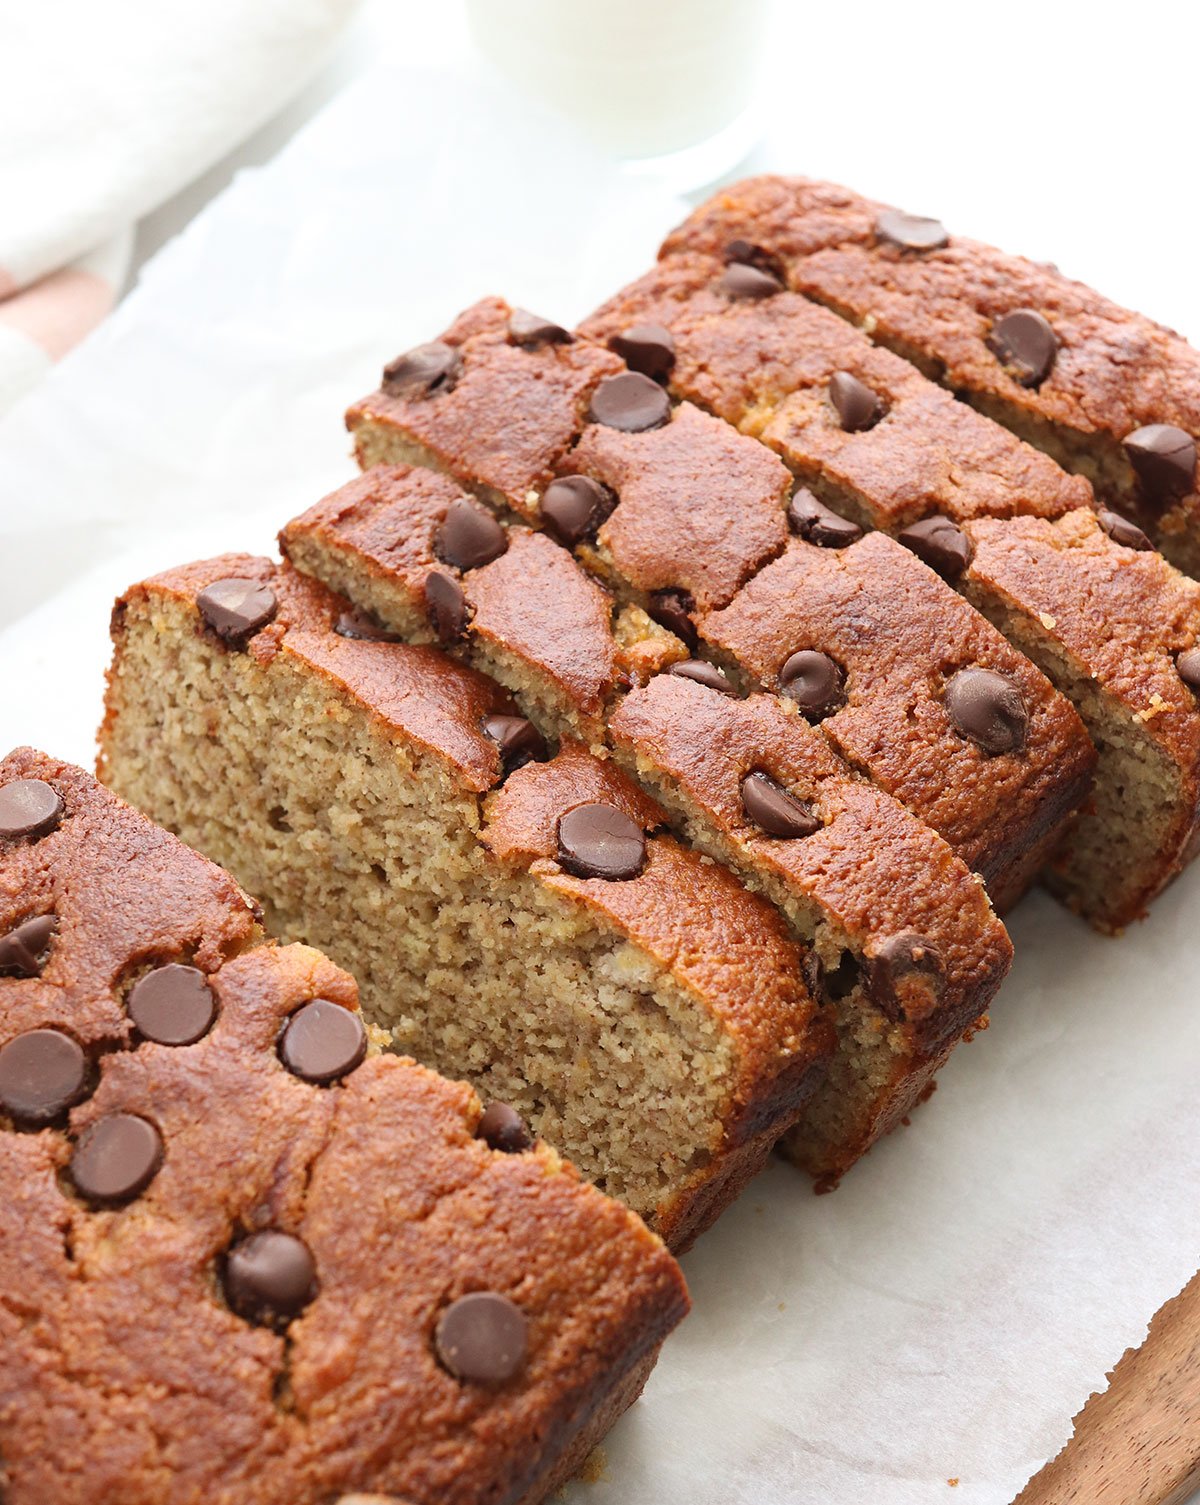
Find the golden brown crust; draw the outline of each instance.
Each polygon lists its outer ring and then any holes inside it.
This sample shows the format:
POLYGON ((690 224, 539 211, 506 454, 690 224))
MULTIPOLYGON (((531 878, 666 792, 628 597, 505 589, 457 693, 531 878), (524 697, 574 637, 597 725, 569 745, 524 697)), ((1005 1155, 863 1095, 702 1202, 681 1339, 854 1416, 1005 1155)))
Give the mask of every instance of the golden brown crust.
POLYGON ((588 425, 565 463, 565 469, 598 479, 615 493, 618 504, 598 532, 601 559, 638 593, 677 588, 687 592, 702 610, 725 604, 743 582, 784 546, 788 535, 785 511, 791 484, 786 468, 764 448, 686 402, 673 411, 670 422, 660 428, 631 434, 598 424, 588 425))
POLYGON ((821 735, 772 696, 753 695, 743 700, 718 694, 682 677, 664 674, 630 693, 609 723, 618 745, 663 769, 704 812, 712 827, 754 868, 781 877, 792 891, 818 904, 824 923, 833 925, 870 963, 896 936, 918 931, 942 958, 944 986, 939 994, 917 985, 916 975, 898 983, 900 1012, 914 1028, 914 1046, 920 1053, 939 1049, 982 1015, 1011 962, 1011 945, 978 880, 940 837, 882 791, 851 776, 821 735), (741 780, 750 772, 762 770, 814 809, 822 825, 803 840, 780 841, 767 836, 747 818, 741 799, 741 780))
MULTIPOLYGON (((167 1505, 185 1495, 224 1505, 290 1505, 368 1493, 429 1505, 495 1497, 535 1503, 639 1388, 660 1341, 687 1308, 679 1268, 639 1220, 585 1184, 545 1146, 523 1154, 498 1154, 474 1136, 481 1106, 471 1090, 397 1057, 369 1059, 331 1088, 314 1087, 287 1070, 275 1048, 282 1022, 314 996, 354 1010, 354 981, 319 953, 302 946, 231 952, 257 939, 244 897, 225 876, 70 767, 23 749, 0 765, 0 777, 50 780, 67 805, 59 830, 31 844, 4 842, 0 859, 6 893, 30 868, 29 851, 50 870, 69 922, 43 973, 47 1018, 62 1012, 50 995, 86 1004, 107 977, 108 1007, 119 1010, 129 968, 201 941, 194 953, 218 999, 214 1026, 185 1048, 119 1040, 100 1014, 94 1090, 63 1127, 17 1135, 0 1122, 0 1195, 5 1294, 0 1300, 0 1452, 10 1505, 167 1505), (244 1321, 223 1300, 222 1260, 234 1240, 268 1226, 302 1238, 316 1265, 318 1292, 283 1334, 244 1321), (448 1301, 480 1288, 509 1294, 529 1321, 528 1357, 516 1376, 496 1388, 456 1380, 437 1362, 431 1334, 448 1301), (61 1172, 83 1130, 111 1112, 131 1112, 154 1122, 166 1148, 158 1174, 128 1205, 102 1211, 74 1196, 61 1172)), ((0 978, 5 1008, 22 983, 0 978)))
POLYGON ((700 405, 773 447, 800 479, 846 504, 865 523, 890 532, 934 511, 956 518, 1026 514, 1055 516, 1091 502, 1089 482, 1063 472, 1054 461, 955 399, 913 367, 828 310, 789 290, 763 299, 732 299, 721 290, 722 263, 714 257, 681 253, 668 259, 610 300, 581 326, 582 332, 604 342, 635 324, 660 323, 672 332, 676 358, 668 381, 674 396, 700 405), (870 430, 846 432, 827 396, 831 376, 847 371, 875 391, 888 411, 870 430))
POLYGON ((604 349, 585 341, 524 346, 510 342, 508 331, 509 306, 498 299, 486 299, 461 316, 442 339, 463 351, 463 372, 451 388, 416 397, 394 397, 381 389, 353 406, 346 417, 351 431, 369 426, 397 433, 415 442, 449 472, 501 497, 517 511, 527 511, 529 490, 543 486, 580 429, 591 393, 603 377, 624 370, 623 362, 604 349))
POLYGON ((772 906, 746 891, 728 869, 706 861, 665 834, 648 835, 645 869, 636 878, 619 882, 577 877, 563 870, 558 861, 557 822, 565 812, 582 804, 600 800, 621 809, 646 831, 654 831, 665 819, 657 803, 609 762, 596 759, 578 744, 565 741, 553 761, 521 767, 487 800, 482 840, 499 860, 526 865, 554 890, 585 899, 672 973, 716 1017, 736 1048, 737 1077, 730 1094, 735 1107, 726 1122, 725 1147, 730 1149, 773 1128, 776 1135, 796 1116, 815 1084, 814 1070, 832 1048, 832 1036, 802 980, 803 953, 772 906))
MULTIPOLYGON (((1130 433, 1145 425, 1169 424, 1200 435, 1200 354, 1171 330, 1116 305, 1052 267, 1010 255, 955 234, 942 246, 921 253, 901 250, 876 236, 876 222, 883 206, 837 186, 798 178, 752 178, 716 195, 666 240, 663 253, 703 251, 721 256, 732 238, 751 241, 780 263, 790 285, 870 328, 872 337, 912 357, 933 376, 1071 462, 1096 470, 1108 496, 1151 520, 1121 443, 1130 433), (1026 387, 989 346, 996 321, 1017 309, 1032 309, 1049 322, 1058 345, 1052 368, 1040 383, 1026 387)), ((1183 507, 1173 523, 1194 530, 1193 508, 1183 507)))
POLYGON ((701 637, 772 691, 778 688, 781 665, 797 650, 812 649, 829 655, 846 671, 845 704, 820 723, 842 755, 939 832, 968 864, 983 874, 998 910, 1014 899, 1030 876, 1030 857, 1045 860, 1062 823, 1085 796, 1095 755, 1077 713, 1035 668, 933 573, 893 540, 875 532, 843 550, 821 549, 797 540, 742 590, 729 607, 700 620, 701 637), (954 729, 942 700, 944 685, 957 670, 980 666, 1005 675, 1020 688, 1029 718, 1024 750, 991 756, 954 729))

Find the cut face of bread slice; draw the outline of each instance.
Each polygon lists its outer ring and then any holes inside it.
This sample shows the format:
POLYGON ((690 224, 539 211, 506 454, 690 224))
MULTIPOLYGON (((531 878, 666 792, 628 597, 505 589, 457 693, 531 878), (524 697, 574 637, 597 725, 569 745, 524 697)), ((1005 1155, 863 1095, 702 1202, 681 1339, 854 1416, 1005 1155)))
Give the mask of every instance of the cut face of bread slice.
POLYGON ((112 1505, 192 1499, 272 1505, 363 1497, 470 1505, 487 1497, 539 1502, 565 1481, 641 1387, 665 1336, 688 1308, 681 1273, 658 1239, 631 1213, 586 1184, 549 1148, 523 1133, 501 1142, 473 1090, 400 1058, 367 1051, 353 980, 314 949, 264 944, 251 903, 229 876, 68 764, 24 748, 0 762, 0 1265, 6 1297, 0 1308, 0 1446, 8 1505, 112 1505))
MULTIPOLYGON (((979 882, 939 837, 882 792, 855 777, 790 703, 760 694, 744 701, 711 665, 681 659, 683 646, 677 644, 666 673, 627 676, 645 690, 610 688, 605 739, 629 771, 660 798, 692 846, 737 869, 746 883, 772 899, 811 952, 811 971, 843 1046, 789 1143, 797 1159, 820 1178, 834 1179, 913 1106, 945 1052, 983 1013, 1009 965, 1010 946, 979 882), (771 835, 751 814, 755 792, 770 799, 799 803, 799 825, 771 835), (919 946, 924 965, 909 964, 919 946)), ((417 516, 402 498, 427 486, 428 472, 378 466, 285 527, 280 541, 296 565, 336 585, 357 604, 374 607, 382 628, 426 634, 424 579, 453 504, 459 507, 454 538, 466 527, 461 498, 433 517, 417 516)), ((527 649, 519 664, 498 661, 476 610, 452 649, 471 664, 492 666, 525 711, 549 737, 571 736, 580 718, 568 705, 563 721, 554 716, 562 697, 538 686, 538 675, 550 681, 569 626, 553 611, 554 599, 530 601, 530 585, 515 574, 507 584, 506 610, 525 619, 516 634, 527 649)), ((477 582, 511 557, 514 527, 506 556, 458 575, 468 611, 477 600, 477 582)), ((596 588, 578 561, 541 536, 552 547, 588 590, 596 588)))
POLYGON ((529 763, 500 787, 514 704, 495 683, 430 649, 339 634, 347 604, 299 574, 236 555, 162 576, 130 591, 119 608, 101 763, 105 780, 261 892, 273 931, 321 943, 356 969, 367 1013, 402 1049, 516 1107, 591 1178, 640 1212, 677 1247, 710 1221, 800 1112, 823 1070, 833 1037, 803 984, 804 956, 771 906, 657 829, 663 814, 613 767, 570 745, 548 764, 529 763))
MULTIPOLYGON (((755 440, 687 403, 673 409, 665 391, 642 372, 576 378, 561 353, 586 346, 584 339, 531 351, 512 343, 503 306, 493 302, 469 311, 443 341, 454 354, 456 384, 389 396, 386 388, 349 412, 360 456, 404 459, 430 451, 429 435, 454 431, 455 445, 442 444, 432 459, 480 497, 515 508, 571 545, 579 559, 604 578, 619 602, 642 609, 694 648, 699 623, 712 648, 768 684, 754 653, 782 654, 771 675, 796 653, 811 652, 836 694, 801 707, 830 737, 850 719, 871 725, 849 753, 855 765, 944 834, 993 885, 993 900, 1002 908, 1019 896, 1053 848, 1063 823, 1084 795, 1093 754, 1077 716, 1049 683, 904 549, 893 548, 876 591, 875 625, 859 659, 851 718, 823 720, 842 698, 846 667, 831 649, 816 646, 824 614, 841 612, 851 625, 843 638, 850 653, 858 582, 827 560, 813 560, 822 577, 811 585, 804 571, 791 571, 787 586, 803 625, 781 638, 761 613, 753 626, 763 642, 751 645, 712 636, 749 603, 770 590, 796 546, 789 546, 790 482, 786 466, 755 440), (945 714, 927 718, 916 736, 893 702, 898 643, 908 652, 900 675, 923 676, 938 699, 947 673, 972 667, 984 644, 998 674, 1011 662, 1023 696, 1045 709, 1035 733, 1001 761, 964 754, 964 728, 950 728, 945 714), (564 426, 550 428, 538 463, 526 437, 522 486, 498 498, 491 439, 469 422, 481 400, 483 378, 506 392, 502 405, 519 433, 528 437, 539 420, 541 382, 518 372, 522 361, 535 362, 552 387, 572 379, 580 425, 574 447, 564 444, 564 426), (591 488, 592 505, 570 511, 567 489, 591 488), (969 786, 947 777, 966 756, 971 760, 969 786), (953 642, 943 646, 936 629, 945 615, 953 642), (1044 745, 1039 733, 1054 724, 1054 737, 1044 745), (829 593, 845 582, 845 599, 829 593)), ((782 688, 797 703, 803 693, 794 674, 782 688)), ((873 544, 856 558, 874 563, 878 551, 873 544)))
POLYGON ((1088 481, 1064 472, 1053 460, 970 408, 837 315, 777 282, 775 288, 746 297, 718 257, 682 253, 668 258, 601 307, 580 326, 583 334, 638 357, 637 330, 657 326, 664 379, 676 399, 695 403, 774 449, 805 487, 862 526, 894 532, 935 512, 960 521, 974 516, 1059 515, 1092 502, 1088 481), (847 391, 858 394, 864 410, 857 416, 833 398, 847 391))
POLYGON ((663 252, 746 256, 769 263, 788 286, 824 303, 992 417, 1091 481, 1102 498, 1143 525, 1166 555, 1191 575, 1200 567, 1195 437, 1200 433, 1200 355, 1175 333, 1102 297, 1055 270, 950 233, 938 221, 916 218, 833 185, 796 178, 760 177, 723 189, 668 238, 663 252))

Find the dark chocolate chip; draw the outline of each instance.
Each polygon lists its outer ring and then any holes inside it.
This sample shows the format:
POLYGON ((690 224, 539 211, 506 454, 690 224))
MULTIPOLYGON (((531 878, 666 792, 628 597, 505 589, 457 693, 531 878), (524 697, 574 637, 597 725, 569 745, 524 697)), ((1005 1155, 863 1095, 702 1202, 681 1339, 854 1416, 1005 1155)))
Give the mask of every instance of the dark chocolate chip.
POLYGON ((1022 308, 1012 311, 995 322, 987 339, 988 346, 1018 383, 1027 387, 1038 387, 1050 373, 1054 365, 1059 345, 1053 328, 1041 314, 1032 309, 1022 308))
POLYGON ((520 1114, 512 1106, 495 1100, 485 1108, 478 1122, 475 1137, 483 1141, 493 1150, 508 1153, 518 1153, 528 1150, 533 1144, 533 1137, 520 1114))
POLYGON ((306 1003, 289 1018, 280 1036, 279 1054, 283 1063, 294 1075, 314 1084, 329 1084, 351 1073, 365 1058, 367 1047, 367 1037, 361 1017, 357 1012, 325 999, 317 998, 306 1003))
POLYGON ((57 933, 58 921, 54 914, 31 917, 0 937, 0 976, 13 976, 29 978, 39 976, 46 962, 51 942, 57 933))
POLYGON ((225 1257, 223 1285, 227 1302, 234 1312, 249 1322, 264 1326, 281 1327, 301 1312, 316 1297, 318 1286, 314 1259, 306 1244, 297 1237, 275 1229, 268 1229, 250 1235, 233 1246, 225 1257))
POLYGON ((462 370, 463 358, 458 349, 439 340, 418 347, 397 357, 384 368, 382 385, 384 392, 393 397, 424 397, 452 390, 462 370))
POLYGON ((75 1149, 68 1167, 70 1177, 80 1194, 89 1200, 102 1205, 115 1205, 134 1199, 149 1185, 162 1165, 164 1154, 163 1142, 157 1128, 145 1119, 128 1113, 114 1113, 97 1121, 85 1131, 75 1149))
POLYGON ((463 636, 471 617, 465 595, 458 581, 440 571, 432 571, 426 578, 424 588, 426 614, 441 644, 452 644, 463 636))
POLYGON ((696 630, 690 615, 693 604, 686 592, 668 589, 653 592, 648 600, 647 612, 653 620, 681 639, 690 650, 694 651, 698 640, 696 630))
POLYGON ((457 498, 451 502, 434 538, 434 550, 439 558, 458 569, 467 570, 478 568, 503 555, 508 546, 507 533, 493 515, 466 498, 457 498))
POLYGON ((801 965, 801 976, 808 991, 814 1002, 819 1004, 824 1001, 825 985, 825 968, 820 958, 815 951, 809 950, 804 953, 801 965))
POLYGON ((126 1004, 129 1017, 144 1038, 163 1045, 184 1046, 199 1040, 211 1027, 216 1016, 216 1000, 203 972, 193 966, 171 963, 154 969, 139 979, 130 992, 126 1004))
POLYGON ((758 300, 773 296, 784 290, 784 286, 780 279, 772 272, 745 262, 731 262, 725 269, 720 279, 719 286, 726 295, 736 300, 758 300))
POLYGON ((690 659, 669 665, 666 671, 672 675, 690 680, 730 697, 737 696, 737 691, 722 671, 714 665, 703 660, 690 659))
POLYGON ((404 640, 402 635, 385 628, 368 612, 359 608, 353 607, 340 614, 334 626, 334 633, 347 639, 398 643, 404 640))
POLYGON ((810 836, 820 829, 822 823, 811 806, 792 795, 777 782, 761 771, 753 771, 743 779, 741 786, 741 799, 746 816, 767 835, 783 839, 794 839, 810 836))
POLYGON ((950 237, 944 226, 936 219, 911 215, 899 210, 891 209, 882 212, 877 218, 875 227, 876 235, 879 240, 904 250, 923 251, 938 249, 948 244, 950 237))
POLYGON ((868 962, 868 987, 875 1002, 888 1016, 898 1020, 903 1014, 899 996, 899 985, 904 977, 914 974, 923 974, 936 996, 942 992, 945 978, 944 964, 937 948, 923 936, 910 931, 889 938, 868 962))
POLYGON ((1184 684, 1194 692, 1200 693, 1200 648, 1191 648, 1180 653, 1176 660, 1176 668, 1184 684))
POLYGON ((594 421, 624 432, 641 432, 663 426, 670 418, 670 400, 661 386, 640 372, 628 371, 604 379, 592 394, 589 417, 594 421))
POLYGON ((1114 542, 1137 551, 1153 551, 1153 544, 1144 531, 1128 519, 1108 509, 1099 509, 1096 515, 1100 527, 1114 542))
POLYGON ((946 581, 956 581, 969 566, 974 554, 974 548, 969 538, 957 524, 944 515, 936 514, 906 526, 897 534, 898 540, 946 581))
POLYGON ((626 813, 607 803, 592 802, 577 806, 561 816, 557 824, 558 860, 567 871, 579 877, 604 879, 612 881, 632 879, 642 872, 646 858, 646 838, 640 826, 626 813))
POLYGON ((1124 448, 1149 500, 1156 502, 1170 502, 1195 490, 1196 444, 1191 435, 1173 425, 1153 424, 1138 429, 1124 438, 1124 448))
POLYGON ((829 383, 829 396, 843 429, 849 432, 860 432, 872 428, 883 416, 883 406, 877 394, 868 386, 846 370, 833 373, 829 383))
POLYGON ((843 703, 845 676, 840 666, 827 654, 814 650, 800 650, 789 656, 779 672, 779 685, 781 692, 794 701, 806 718, 812 721, 820 720, 843 703))
POLYGON ((49 1123, 86 1094, 87 1062, 84 1052, 75 1040, 55 1029, 39 1028, 17 1035, 0 1050, 0 1108, 21 1124, 33 1126, 49 1123))
POLYGON ((1028 723, 1028 715, 1020 688, 1007 676, 983 668, 968 668, 956 672, 946 685, 944 698, 947 712, 958 731, 990 755, 1018 751, 1023 747, 1028 723))
POLYGON ((552 344, 572 343, 573 337, 569 331, 560 325, 523 309, 515 308, 511 313, 508 326, 510 339, 515 344, 530 347, 552 344))
POLYGON ((547 754, 547 746, 542 735, 531 721, 522 716, 503 714, 494 714, 485 719, 482 726, 483 733, 498 746, 505 771, 511 771, 530 761, 543 761, 547 754))
POLYGON ((760 245, 741 238, 735 238, 727 243, 724 249, 723 258, 726 263, 740 263, 756 267, 774 274, 782 281, 781 268, 778 257, 760 245))
POLYGON ((624 360, 630 369, 658 381, 666 380, 673 368, 676 356, 675 343, 672 333, 662 325, 650 323, 632 326, 611 337, 609 347, 624 360))
POLYGON ((63 800, 51 785, 41 779, 19 779, 0 787, 0 838, 41 837, 59 825, 64 809, 63 800))
POLYGON ((540 506, 541 517, 546 530, 559 542, 569 548, 594 535, 599 526, 612 511, 616 500, 611 491, 599 482, 584 476, 569 476, 551 482, 543 494, 540 506))
POLYGON ((508 1298, 498 1293, 481 1291, 468 1294, 451 1303, 439 1318, 435 1333, 436 1351, 443 1366, 457 1379, 484 1384, 499 1384, 513 1377, 523 1365, 527 1350, 527 1321, 520 1309, 508 1298))
POLYGON ((804 540, 820 547, 839 548, 848 546, 862 537, 862 530, 858 525, 834 512, 823 504, 807 488, 798 488, 789 503, 787 515, 792 532, 804 540))
POLYGON ((256 580, 240 577, 230 577, 213 582, 198 595, 196 604, 204 620, 218 637, 229 643, 243 643, 271 620, 277 612, 277 598, 270 587, 256 580))

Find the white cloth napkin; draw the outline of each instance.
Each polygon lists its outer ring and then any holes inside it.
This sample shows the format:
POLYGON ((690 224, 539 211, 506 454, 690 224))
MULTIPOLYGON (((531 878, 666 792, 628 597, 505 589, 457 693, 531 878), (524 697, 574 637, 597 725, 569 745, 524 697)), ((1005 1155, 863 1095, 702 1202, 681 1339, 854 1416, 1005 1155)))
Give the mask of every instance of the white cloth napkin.
POLYGON ((357 0, 106 0, 39 0, 34 6, 8 0, 0 6, 0 413, 8 407, 109 311, 126 274, 135 221, 199 175, 278 110, 312 75, 357 0))

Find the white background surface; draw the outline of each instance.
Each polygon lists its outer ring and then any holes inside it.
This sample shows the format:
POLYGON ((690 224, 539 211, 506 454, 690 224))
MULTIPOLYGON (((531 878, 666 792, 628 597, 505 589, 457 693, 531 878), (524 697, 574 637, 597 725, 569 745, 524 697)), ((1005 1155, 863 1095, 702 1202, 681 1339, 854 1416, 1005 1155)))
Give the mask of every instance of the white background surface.
MULTIPOLYGON (((1200 876, 1194 871, 1122 942, 1104 942, 1036 895, 1012 919, 1019 960, 986 1034, 954 1057, 933 1100, 829 1197, 815 1199, 790 1169, 774 1167, 686 1260, 697 1309, 669 1346, 645 1398, 609 1441, 607 1479, 572 1493, 593 1505, 738 1505, 742 1502, 1003 1505, 1068 1436, 1071 1416, 1156 1308, 1191 1276, 1200 1254, 1200 1051, 1193 958, 1200 876)), ((338 415, 397 349, 431 336, 458 307, 491 290, 569 320, 644 266, 679 208, 652 184, 634 188, 472 74, 421 71, 463 57, 455 7, 371 6, 308 103, 367 68, 358 85, 266 171, 247 175, 154 264, 118 315, 0 428, 0 503, 5 541, 0 746, 28 740, 88 762, 98 709, 108 606, 115 591, 147 571, 225 548, 268 549, 280 523, 351 473, 338 415)), ((838 179, 1059 265, 1195 335, 1193 130, 1186 77, 1195 42, 1164 7, 1145 6, 1118 26, 1093 7, 1082 33, 1074 6, 926 7, 776 5, 759 162, 838 179)), ((166 214, 142 229, 148 249, 179 223, 166 214)), ((266 155, 291 119, 245 153, 266 155)))

